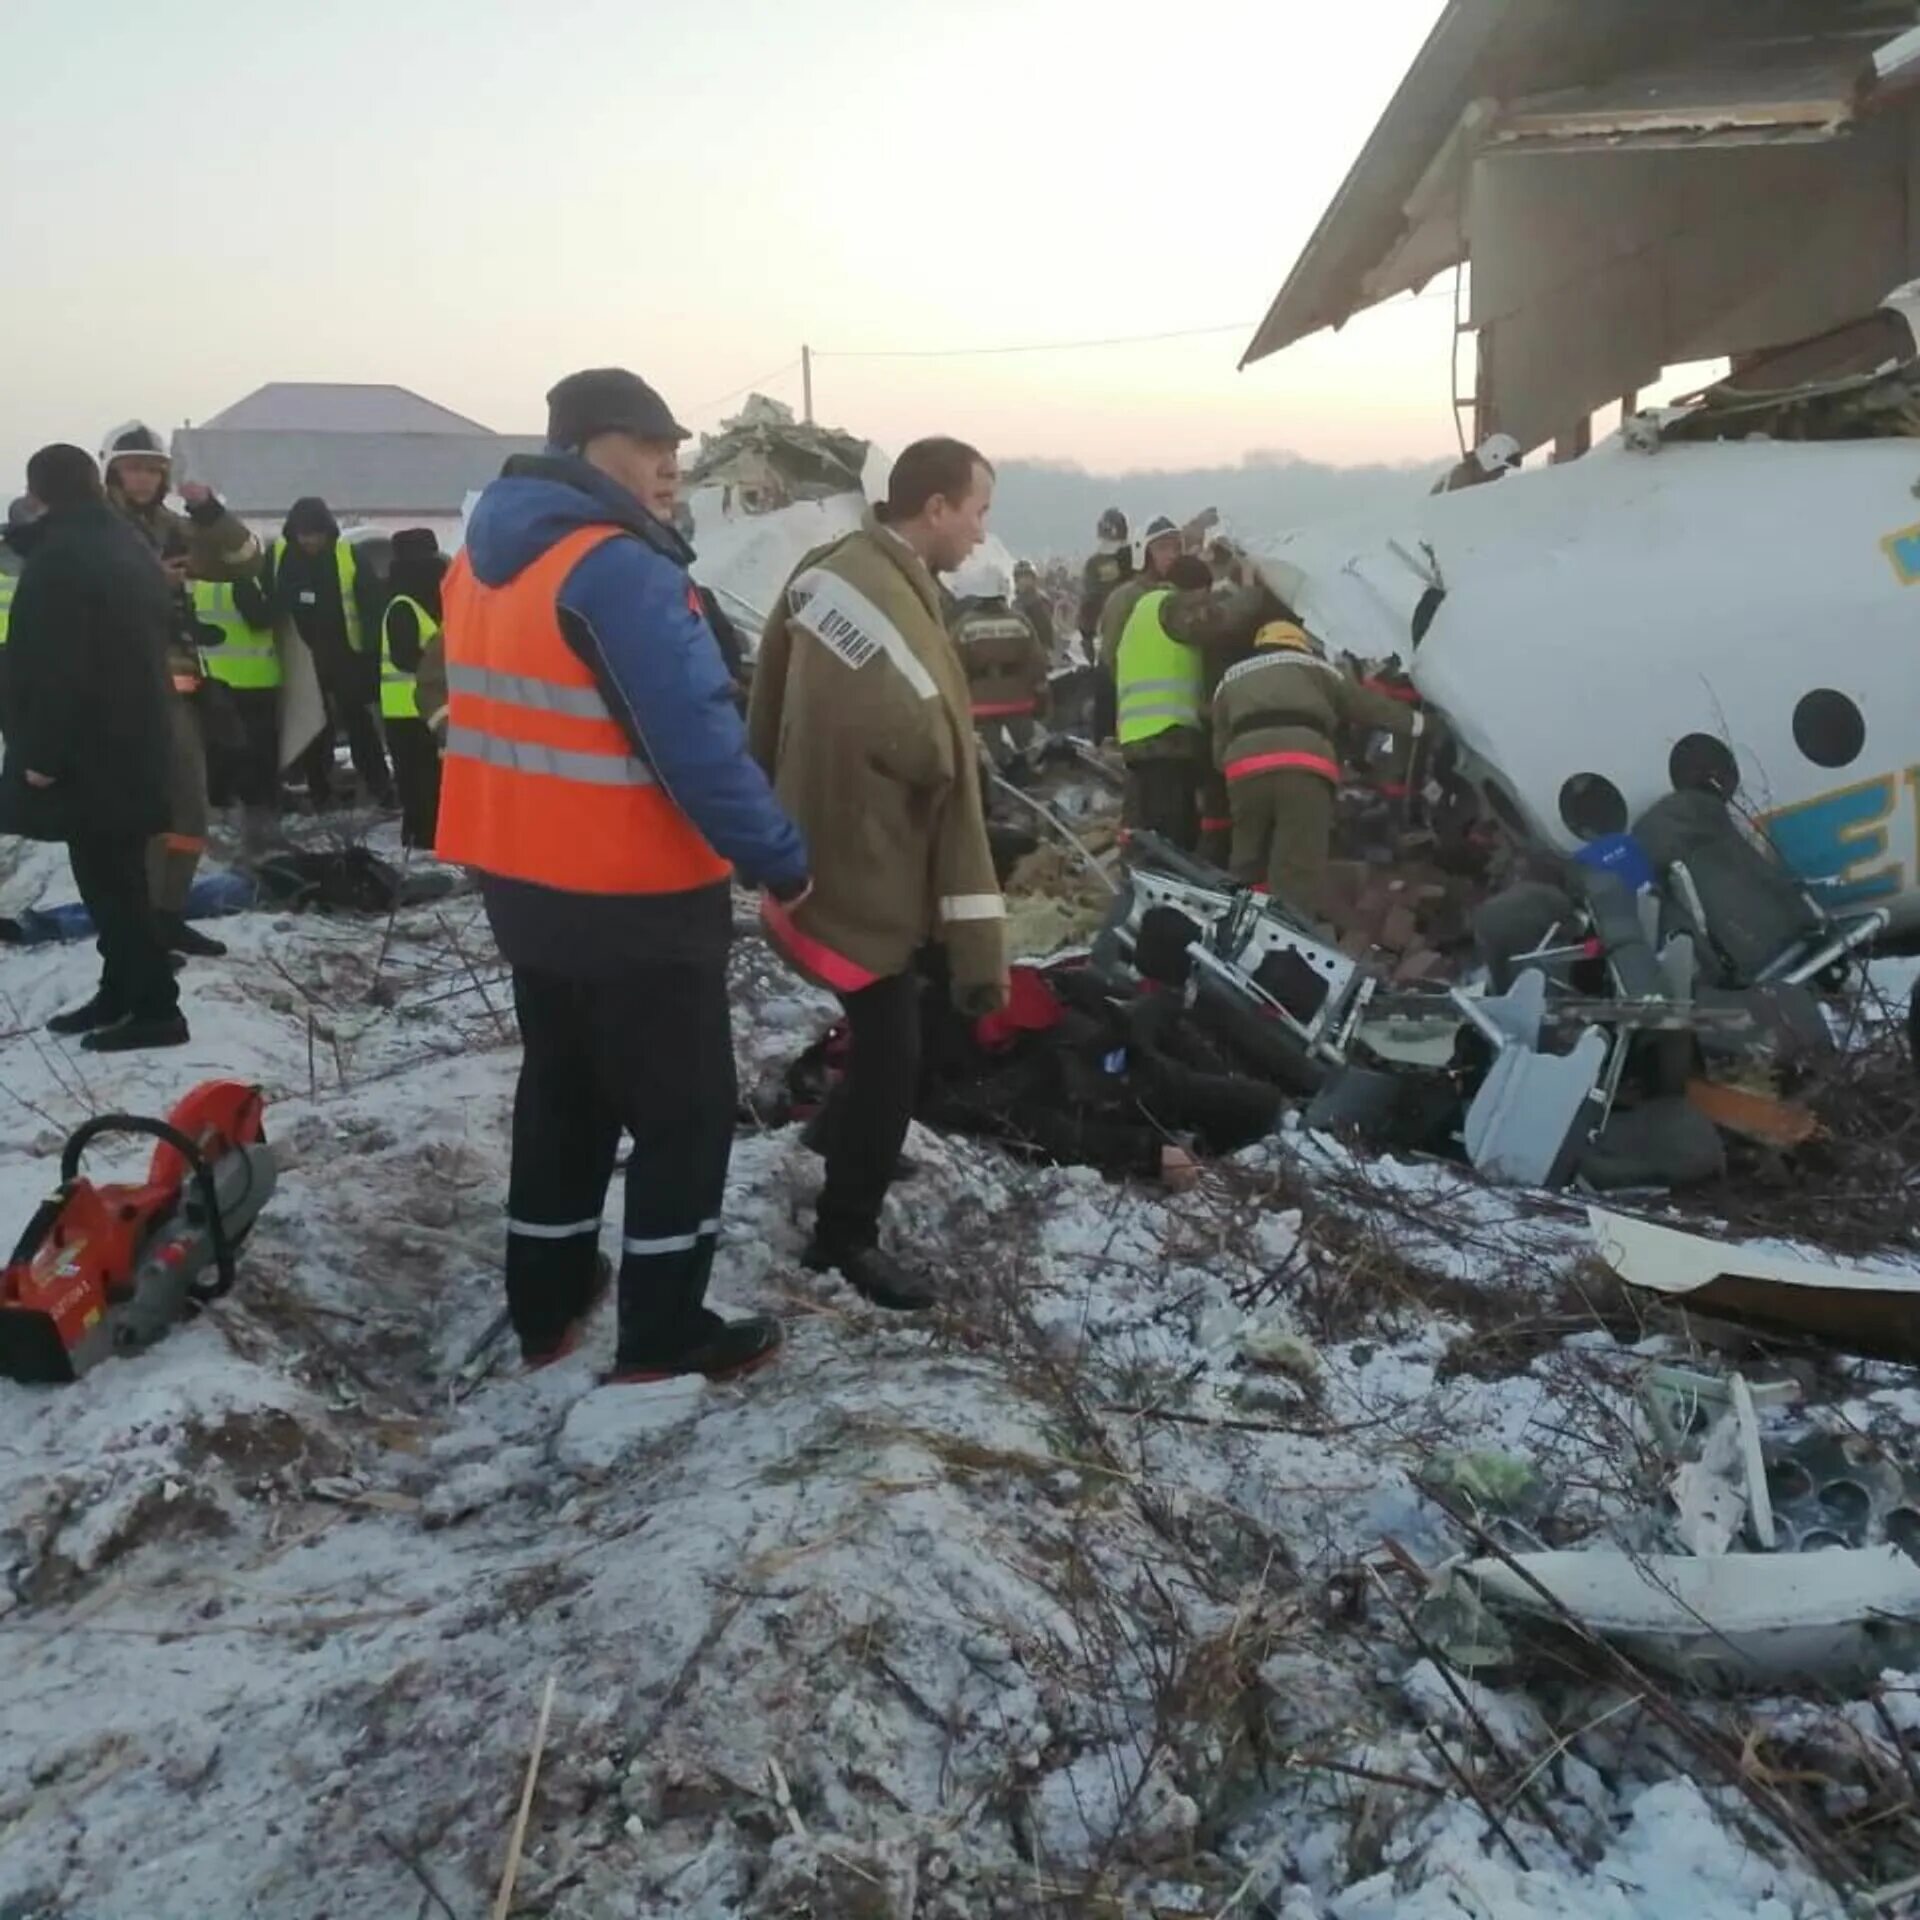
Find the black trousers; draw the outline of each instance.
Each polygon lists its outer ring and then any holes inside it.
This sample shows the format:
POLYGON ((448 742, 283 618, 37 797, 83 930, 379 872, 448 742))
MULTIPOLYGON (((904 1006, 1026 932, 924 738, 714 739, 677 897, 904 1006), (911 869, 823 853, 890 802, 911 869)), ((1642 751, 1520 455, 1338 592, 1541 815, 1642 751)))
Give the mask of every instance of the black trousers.
POLYGON ((830 1095, 825 1110, 825 1179, 817 1210, 818 1237, 825 1248, 836 1253, 876 1243, 880 1216, 918 1095, 922 1046, 922 975, 913 968, 840 998, 851 1032, 846 1070, 830 1095))
POLYGON ((178 985, 154 922, 147 877, 148 836, 106 834, 75 837, 66 843, 76 888, 95 925, 102 965, 99 995, 115 1013, 143 1019, 168 1019, 179 1011, 178 985))
POLYGON ((1184 758, 1146 758, 1128 762, 1124 814, 1129 829, 1154 832, 1189 854, 1197 847, 1199 825, 1197 786, 1202 770, 1196 759, 1184 758))
POLYGON ((389 804, 393 796, 393 784, 372 698, 350 685, 325 685, 325 697, 330 720, 298 762, 317 810, 333 804, 336 728, 345 734, 353 766, 369 796, 376 804, 389 804))
POLYGON ((250 808, 276 808, 279 800, 279 726, 280 694, 277 688, 228 689, 239 732, 237 741, 208 746, 208 788, 211 804, 222 807, 237 803, 250 808))
POLYGON ((623 1251, 619 1272, 619 1359, 647 1363, 676 1355, 696 1335, 715 1249, 735 1116, 736 1082, 724 962, 661 963, 610 981, 582 981, 516 968, 512 986, 525 1051, 514 1104, 506 1274, 509 1311, 525 1351, 548 1352, 588 1303, 595 1287, 600 1220, 623 1130, 634 1139, 625 1188, 623 1251))
POLYGON ((436 836, 441 774, 439 748, 430 726, 420 718, 388 718, 383 722, 401 808, 403 845, 431 850, 436 836))

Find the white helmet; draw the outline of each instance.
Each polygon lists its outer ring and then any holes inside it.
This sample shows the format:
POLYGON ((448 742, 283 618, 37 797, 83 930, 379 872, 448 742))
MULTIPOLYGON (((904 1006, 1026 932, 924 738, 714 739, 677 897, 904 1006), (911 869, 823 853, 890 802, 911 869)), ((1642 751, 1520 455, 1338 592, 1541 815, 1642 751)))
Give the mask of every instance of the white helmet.
POLYGON ((947 578, 947 585, 955 598, 962 601, 1004 599, 1010 595, 1011 584, 1003 568, 993 558, 977 553, 947 578))
POLYGON ((109 474, 115 460, 121 457, 136 456, 157 458, 171 466, 171 459, 166 440, 152 428, 138 420, 130 420, 110 431, 102 442, 99 458, 103 476, 109 474))
POLYGON ((1493 434, 1477 449, 1474 458, 1485 473, 1491 474, 1518 467, 1522 458, 1522 450, 1513 435, 1502 432, 1493 434))

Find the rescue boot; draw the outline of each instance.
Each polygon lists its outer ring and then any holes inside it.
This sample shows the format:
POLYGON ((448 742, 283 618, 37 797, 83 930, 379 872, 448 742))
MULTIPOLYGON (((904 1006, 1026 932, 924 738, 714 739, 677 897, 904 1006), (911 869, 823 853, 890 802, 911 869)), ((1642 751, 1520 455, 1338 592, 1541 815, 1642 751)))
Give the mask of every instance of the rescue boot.
POLYGON ((876 1243, 837 1249, 816 1235, 802 1256, 802 1264, 812 1272, 835 1271, 868 1302, 887 1311, 920 1312, 937 1305, 939 1297, 929 1282, 876 1243))
POLYGON ((559 1362, 577 1350, 591 1321, 608 1295, 613 1281, 613 1266, 609 1256, 596 1252, 594 1278, 586 1301, 579 1311, 566 1325, 552 1345, 535 1349, 522 1344, 522 1356, 525 1372, 537 1371, 559 1362))
POLYGON ((730 1322, 704 1308, 699 1311, 692 1338, 671 1351, 622 1353, 602 1382, 607 1385, 656 1383, 696 1374, 715 1381, 738 1377, 772 1362, 784 1343, 784 1332, 778 1319, 758 1314, 730 1322))
MULTIPOLYGON (((824 1102, 803 1125, 800 1143, 806 1151, 823 1158, 827 1155, 829 1130, 829 1108, 824 1102)), ((921 1164, 903 1152, 896 1156, 891 1179, 895 1184, 913 1180, 922 1172, 921 1164)))
POLYGON ((48 1032, 64 1037, 80 1036, 112 1025, 124 1017, 125 1008, 98 991, 90 1000, 81 1005, 56 1015, 47 1022, 48 1032))
POLYGON ((175 1014, 150 1019, 129 1015, 87 1033, 81 1043, 85 1050, 108 1053, 173 1047, 187 1044, 191 1037, 185 1016, 175 1014))
POLYGON ((225 957, 229 951, 225 944, 206 935, 186 921, 182 915, 168 911, 155 911, 154 918, 159 936, 169 952, 192 957, 225 957))

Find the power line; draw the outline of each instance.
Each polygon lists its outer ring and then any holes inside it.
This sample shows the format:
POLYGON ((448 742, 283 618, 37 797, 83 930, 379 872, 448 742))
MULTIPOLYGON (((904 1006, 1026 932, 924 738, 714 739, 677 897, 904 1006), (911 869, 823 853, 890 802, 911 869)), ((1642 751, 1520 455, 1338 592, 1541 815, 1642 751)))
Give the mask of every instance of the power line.
POLYGON ((696 414, 708 412, 756 389, 770 384, 799 368, 800 360, 796 357, 769 373, 757 377, 714 399, 700 403, 689 410, 696 414))

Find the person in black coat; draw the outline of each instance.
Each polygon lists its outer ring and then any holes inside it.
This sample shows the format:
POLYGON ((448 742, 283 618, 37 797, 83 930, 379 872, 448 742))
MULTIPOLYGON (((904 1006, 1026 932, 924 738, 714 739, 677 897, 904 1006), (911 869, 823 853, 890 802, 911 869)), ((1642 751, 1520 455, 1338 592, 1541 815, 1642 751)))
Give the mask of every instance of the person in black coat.
POLYGON ((93 999, 49 1022, 56 1034, 85 1036, 82 1044, 97 1052, 182 1044, 189 1038, 172 969, 153 916, 146 872, 147 841, 167 826, 170 741, 167 649, 177 624, 172 592, 148 545, 107 503, 95 461, 78 447, 55 444, 34 454, 27 471, 29 495, 43 507, 12 604, 3 715, 6 753, 0 772, 0 828, 32 839, 65 841, 76 885, 96 927, 103 974, 93 999))
POLYGON ((331 722, 300 761, 317 811, 333 805, 334 725, 345 733, 353 763, 370 800, 378 806, 392 806, 395 792, 377 720, 380 616, 385 596, 376 572, 348 548, 343 573, 339 525, 323 499, 303 496, 291 507, 271 556, 268 593, 275 618, 288 621, 311 653, 331 722))

